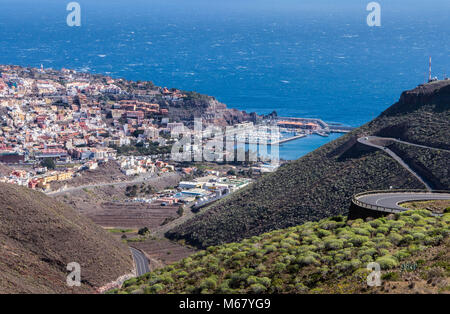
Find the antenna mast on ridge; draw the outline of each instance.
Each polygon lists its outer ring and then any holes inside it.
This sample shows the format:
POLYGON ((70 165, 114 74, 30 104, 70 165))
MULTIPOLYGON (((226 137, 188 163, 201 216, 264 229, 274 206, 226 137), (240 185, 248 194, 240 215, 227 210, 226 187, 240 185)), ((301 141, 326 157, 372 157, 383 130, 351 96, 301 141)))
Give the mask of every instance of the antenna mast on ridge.
POLYGON ((433 81, 432 80, 432 59, 430 55, 429 62, 429 82, 433 81))

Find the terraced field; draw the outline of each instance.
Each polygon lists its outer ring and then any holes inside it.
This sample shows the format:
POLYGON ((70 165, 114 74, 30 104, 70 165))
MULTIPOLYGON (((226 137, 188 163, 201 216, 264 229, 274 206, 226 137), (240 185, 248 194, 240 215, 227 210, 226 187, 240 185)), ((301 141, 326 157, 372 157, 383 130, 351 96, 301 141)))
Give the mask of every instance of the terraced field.
POLYGON ((147 227, 151 230, 158 227, 168 218, 177 218, 178 216, 177 212, 180 207, 177 205, 161 206, 161 203, 144 204, 138 203, 111 203, 104 203, 101 205, 102 209, 87 214, 88 217, 97 224, 104 227, 127 228, 138 228, 147 227))
POLYGON ((156 268, 177 262, 195 253, 197 250, 193 248, 173 242, 163 238, 158 238, 154 239, 150 238, 145 241, 141 242, 133 243, 133 246, 145 252, 150 259, 150 266, 152 270, 156 268))

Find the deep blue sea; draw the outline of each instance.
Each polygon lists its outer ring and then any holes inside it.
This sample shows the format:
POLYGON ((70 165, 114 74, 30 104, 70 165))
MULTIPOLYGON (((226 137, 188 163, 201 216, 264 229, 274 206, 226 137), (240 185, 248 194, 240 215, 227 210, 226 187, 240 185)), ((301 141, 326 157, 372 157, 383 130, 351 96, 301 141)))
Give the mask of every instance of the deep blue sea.
MULTIPOLYGON (((68 0, 0 0, 0 64, 49 67, 57 69, 64 67, 138 80, 151 80, 158 85, 196 91, 214 96, 231 107, 263 114, 275 110, 282 116, 317 117, 329 122, 338 122, 353 126, 358 126, 372 119, 398 99, 402 91, 423 83, 428 71, 428 57, 433 56, 433 74, 441 77, 445 73, 450 74, 450 0, 394 0, 378 1, 381 6, 381 27, 368 27, 366 21, 368 0, 159 0, 80 0, 82 27, 69 27, 66 23, 68 0)), ((281 158, 295 159, 334 138, 311 137, 282 145, 281 158)))

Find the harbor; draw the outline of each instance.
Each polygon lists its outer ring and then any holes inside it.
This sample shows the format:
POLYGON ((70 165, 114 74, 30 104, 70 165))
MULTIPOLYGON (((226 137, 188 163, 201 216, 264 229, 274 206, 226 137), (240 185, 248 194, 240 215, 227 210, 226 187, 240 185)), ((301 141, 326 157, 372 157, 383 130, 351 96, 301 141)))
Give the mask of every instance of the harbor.
POLYGON ((240 128, 232 134, 228 134, 235 137, 237 143, 241 144, 256 145, 260 144, 273 145, 277 145, 297 140, 312 135, 317 135, 323 137, 329 137, 331 134, 336 133, 342 134, 350 132, 354 128, 337 123, 329 124, 320 119, 284 117, 280 117, 266 122, 266 124, 258 125, 248 125, 244 128, 240 128))

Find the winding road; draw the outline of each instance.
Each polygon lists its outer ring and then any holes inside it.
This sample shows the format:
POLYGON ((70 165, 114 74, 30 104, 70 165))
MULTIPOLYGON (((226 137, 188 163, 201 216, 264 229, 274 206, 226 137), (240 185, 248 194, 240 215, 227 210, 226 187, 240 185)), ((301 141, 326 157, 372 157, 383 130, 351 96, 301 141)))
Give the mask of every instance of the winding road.
POLYGON ((358 142, 365 145, 379 149, 385 152, 389 155, 414 176, 423 184, 428 191, 432 191, 432 187, 415 171, 401 158, 391 150, 388 148, 379 144, 374 143, 376 142, 389 141, 394 141, 408 145, 422 147, 422 148, 437 149, 433 148, 406 142, 390 138, 386 138, 373 136, 364 137, 358 138, 358 142))
POLYGON ((401 202, 402 203, 413 201, 445 200, 450 200, 450 193, 442 193, 420 192, 415 191, 407 192, 380 192, 382 191, 360 195, 356 195, 355 199, 365 205, 376 207, 380 207, 382 209, 389 209, 395 212, 399 212, 407 210, 406 208, 400 206, 401 202))
MULTIPOLYGON (((358 194, 354 196, 352 201, 358 206, 377 211, 396 213, 408 210, 405 208, 399 205, 406 202, 415 201, 444 200, 450 200, 450 192, 445 192, 434 191, 428 183, 401 158, 391 150, 383 145, 387 145, 390 142, 395 142, 417 147, 448 152, 448 150, 425 146, 402 141, 398 139, 373 136, 357 138, 359 143, 382 150, 390 156, 420 181, 425 187, 427 191, 406 191, 377 191, 358 194)), ((435 213, 432 215, 441 215, 435 213)))
POLYGON ((372 138, 386 140, 395 142, 411 146, 428 149, 434 150, 443 151, 450 153, 450 150, 448 150, 440 148, 433 147, 417 144, 412 143, 408 142, 393 138, 389 138, 379 137, 372 136, 372 138))
POLYGON ((144 253, 143 253, 139 250, 132 247, 130 247, 131 252, 136 265, 137 276, 140 276, 150 272, 149 263, 147 258, 144 253))

